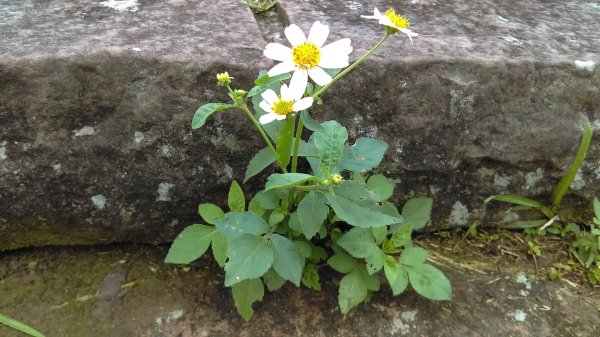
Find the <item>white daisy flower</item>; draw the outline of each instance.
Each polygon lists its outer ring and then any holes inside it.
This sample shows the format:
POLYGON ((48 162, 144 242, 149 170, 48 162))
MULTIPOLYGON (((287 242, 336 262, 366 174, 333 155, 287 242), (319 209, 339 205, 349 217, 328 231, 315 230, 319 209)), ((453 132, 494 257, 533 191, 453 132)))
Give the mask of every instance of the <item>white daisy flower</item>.
POLYGON ((284 83, 280 88, 281 94, 279 97, 271 88, 261 94, 263 101, 259 102, 259 106, 268 113, 259 118, 260 124, 267 124, 275 120, 284 120, 288 114, 306 109, 312 106, 314 99, 310 97, 301 98, 304 93, 304 90, 298 94, 299 93, 293 93, 289 87, 284 83))
POLYGON ((410 38, 411 44, 413 43, 412 38, 414 36, 418 36, 418 34, 411 31, 407 28, 411 25, 410 24, 409 20, 399 15, 392 9, 387 10, 384 14, 380 13, 375 7, 373 16, 360 16, 368 19, 376 19, 381 24, 401 32, 405 34, 410 38))
POLYGON ((330 83, 333 78, 322 69, 339 69, 349 66, 349 55, 352 51, 350 39, 344 38, 322 47, 329 34, 329 27, 317 21, 312 26, 307 39, 299 27, 293 24, 286 28, 284 32, 292 47, 292 48, 276 43, 270 43, 265 47, 264 56, 282 62, 268 71, 268 76, 273 76, 294 71, 291 79, 289 89, 296 96, 300 92, 302 96, 307 86, 309 76, 317 85, 324 86, 330 83))

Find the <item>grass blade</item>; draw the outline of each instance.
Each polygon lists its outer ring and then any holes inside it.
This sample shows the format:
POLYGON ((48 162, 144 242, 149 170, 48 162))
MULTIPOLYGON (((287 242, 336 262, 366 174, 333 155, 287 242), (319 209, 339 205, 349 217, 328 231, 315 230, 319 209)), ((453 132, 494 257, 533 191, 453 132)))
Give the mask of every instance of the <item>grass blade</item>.
POLYGON ((4 315, 0 314, 0 323, 7 325, 9 327, 17 330, 34 337, 44 337, 44 335, 38 331, 27 325, 9 317, 4 315))

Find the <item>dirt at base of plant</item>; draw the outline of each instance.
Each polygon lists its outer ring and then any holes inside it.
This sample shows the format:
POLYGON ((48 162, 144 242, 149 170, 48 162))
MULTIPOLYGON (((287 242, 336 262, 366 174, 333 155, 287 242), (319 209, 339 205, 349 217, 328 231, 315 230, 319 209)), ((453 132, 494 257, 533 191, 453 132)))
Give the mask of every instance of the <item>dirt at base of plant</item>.
MULTIPOLYGON (((600 289, 586 282, 583 271, 575 269, 550 282, 546 276, 550 267, 557 262, 567 263, 570 258, 562 240, 548 238, 538 239, 543 254, 535 260, 528 253, 521 234, 512 232, 465 234, 440 232, 435 235, 422 235, 415 241, 430 250, 430 261, 445 272, 453 285, 453 300, 444 302, 430 301, 419 296, 410 289, 395 298, 382 282, 382 290, 374 295, 369 303, 363 304, 344 317, 337 307, 337 285, 341 277, 326 266, 319 270, 323 291, 317 292, 287 284, 279 291, 266 294, 263 301, 254 305, 255 315, 250 322, 243 321, 236 311, 229 290, 223 286, 223 273, 210 259, 203 259, 188 266, 167 265, 162 262, 168 247, 146 246, 128 244, 97 247, 57 247, 30 249, 0 254, 0 312, 33 326, 49 337, 122 337, 297 336, 594 336, 600 335, 600 289)), ((0 337, 24 336, 4 326, 0 326, 0 337)))

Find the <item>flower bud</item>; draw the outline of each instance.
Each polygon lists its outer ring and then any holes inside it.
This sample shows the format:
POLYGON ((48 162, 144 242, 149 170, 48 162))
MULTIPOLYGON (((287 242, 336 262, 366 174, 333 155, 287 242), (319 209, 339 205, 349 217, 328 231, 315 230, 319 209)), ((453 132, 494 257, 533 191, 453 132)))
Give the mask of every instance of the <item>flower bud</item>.
POLYGON ((331 180, 334 185, 338 185, 342 183, 343 179, 343 177, 342 176, 338 174, 335 174, 331 176, 331 180))
POLYGON ((224 72, 222 73, 218 73, 216 76, 216 78, 218 82, 218 84, 224 86, 230 83, 233 78, 227 73, 229 72, 224 72))

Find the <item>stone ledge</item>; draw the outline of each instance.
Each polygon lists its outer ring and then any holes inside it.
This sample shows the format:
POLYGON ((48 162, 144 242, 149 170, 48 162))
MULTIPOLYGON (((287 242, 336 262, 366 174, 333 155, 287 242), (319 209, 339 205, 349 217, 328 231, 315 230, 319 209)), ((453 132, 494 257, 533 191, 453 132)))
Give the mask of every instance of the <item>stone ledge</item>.
MULTIPOLYGON (((0 190, 0 250, 36 245, 89 243, 123 241, 156 242, 170 241, 183 226, 199 220, 195 210, 199 202, 223 203, 231 178, 241 179, 250 156, 263 145, 257 135, 245 136, 249 123, 237 112, 224 112, 211 119, 203 130, 191 132, 190 123, 194 111, 200 104, 228 99, 214 84, 214 74, 228 69, 241 87, 249 86, 259 69, 272 65, 261 55, 266 39, 279 41, 286 19, 307 29, 314 19, 331 25, 331 39, 351 36, 357 55, 372 45, 382 30, 376 23, 358 18, 373 11, 370 6, 351 0, 336 5, 326 2, 282 1, 278 19, 260 31, 250 10, 226 0, 202 4, 174 1, 139 1, 137 11, 120 11, 99 5, 100 1, 79 3, 61 1, 41 4, 31 1, 3 5, 0 32, 6 42, 0 49, 0 190)), ((597 130, 600 125, 600 70, 593 46, 598 46, 599 9, 574 1, 548 5, 536 0, 516 7, 488 2, 441 4, 430 1, 416 1, 402 8, 420 34, 413 47, 403 36, 393 37, 381 51, 324 95, 325 106, 314 110, 317 120, 338 119, 349 129, 351 137, 376 136, 391 144, 382 170, 397 181, 396 201, 417 195, 433 196, 435 207, 434 224, 462 225, 486 216, 483 199, 492 193, 516 193, 534 197, 547 196, 576 153, 583 121, 591 120, 597 130)), ((586 201, 600 190, 599 143, 594 141, 582 173, 573 188, 586 201)), ((261 178, 243 189, 256 190, 261 178)))

